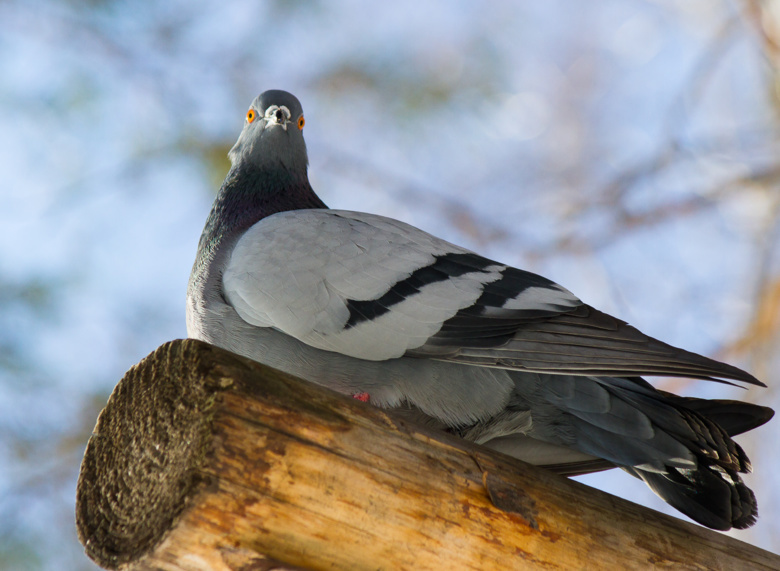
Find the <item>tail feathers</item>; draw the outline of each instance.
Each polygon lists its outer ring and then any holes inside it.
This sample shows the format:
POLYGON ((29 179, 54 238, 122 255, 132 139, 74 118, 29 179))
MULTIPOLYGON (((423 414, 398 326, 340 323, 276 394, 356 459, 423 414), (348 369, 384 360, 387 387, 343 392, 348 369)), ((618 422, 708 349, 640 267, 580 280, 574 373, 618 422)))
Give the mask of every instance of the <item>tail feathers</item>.
MULTIPOLYGON (((756 497, 741 480, 739 474, 751 472, 751 465, 746 453, 730 436, 759 426, 773 417, 771 409, 747 403, 728 401, 711 401, 682 397, 657 391, 641 379, 611 379, 597 378, 597 382, 609 395, 609 406, 598 409, 581 396, 598 396, 597 387, 589 385, 587 394, 584 388, 573 392, 579 399, 557 400, 565 406, 576 438, 576 447, 584 452, 610 461, 642 480, 665 501, 695 521, 718 530, 741 529, 754 525, 757 515, 756 497)), ((556 384, 557 393, 564 394, 556 384)))
POLYGON ((753 493, 742 481, 737 472, 713 466, 700 466, 694 470, 687 470, 668 466, 666 473, 650 472, 628 467, 623 470, 641 479, 659 496, 669 504, 695 521, 705 526, 722 531, 726 531, 732 528, 743 529, 750 527, 756 522, 758 513, 756 499, 753 493))
POLYGON ((724 429, 732 437, 756 428, 766 423, 774 416, 774 412, 771 408, 744 402, 731 400, 703 399, 692 397, 682 397, 662 391, 658 391, 670 400, 681 406, 694 411, 712 421, 724 429))
POLYGON ((756 522, 758 511, 755 495, 741 480, 739 473, 751 472, 751 464, 745 452, 730 437, 760 426, 772 418, 774 413, 771 409, 748 403, 724 400, 707 400, 671 395, 667 393, 666 397, 678 407, 678 411, 696 434, 696 438, 689 442, 689 447, 696 457, 698 467, 690 469, 666 465, 664 472, 646 471, 638 467, 623 467, 625 471, 641 479, 658 495, 668 503, 695 521, 710 528, 726 531, 732 528, 743 529, 750 527, 756 522))

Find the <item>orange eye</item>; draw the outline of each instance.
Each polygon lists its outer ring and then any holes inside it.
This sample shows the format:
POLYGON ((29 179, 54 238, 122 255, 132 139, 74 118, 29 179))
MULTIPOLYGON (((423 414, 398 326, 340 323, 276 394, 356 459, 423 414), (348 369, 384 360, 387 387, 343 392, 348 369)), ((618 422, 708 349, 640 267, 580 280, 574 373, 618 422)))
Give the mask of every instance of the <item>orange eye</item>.
POLYGON ((256 113, 253 109, 249 109, 246 116, 248 123, 253 123, 256 118, 256 113))
POLYGON ((305 120, 302 114, 299 118, 297 123, 299 130, 302 130, 305 124, 305 120))

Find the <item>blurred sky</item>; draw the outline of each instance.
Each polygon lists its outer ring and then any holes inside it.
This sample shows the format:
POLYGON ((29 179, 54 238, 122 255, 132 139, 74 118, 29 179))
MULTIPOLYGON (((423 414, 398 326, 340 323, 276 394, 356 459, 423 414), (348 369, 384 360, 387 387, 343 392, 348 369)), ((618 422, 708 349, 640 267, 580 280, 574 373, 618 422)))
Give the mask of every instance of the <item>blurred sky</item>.
MULTIPOLYGON (((774 1, 760 13, 755 3, 702 0, 563 0, 492 3, 453 1, 370 3, 351 1, 174 1, 164 2, 8 0, 0 4, 0 283, 0 567, 11 569, 93 569, 76 540, 73 518, 75 483, 83 450, 99 410, 124 371, 165 341, 185 336, 184 293, 197 242, 212 199, 228 167, 226 154, 241 129, 246 108, 257 94, 272 87, 293 91, 305 106, 312 186, 330 207, 374 212, 398 218, 496 259, 548 276, 593 304, 666 341, 748 367, 771 387, 746 391, 712 383, 659 380, 656 385, 698 396, 747 399, 777 406, 780 363, 776 354, 780 316, 780 217, 776 55, 771 50, 774 1)), ((780 426, 776 420, 743 440, 757 472, 746 479, 758 496, 761 513, 757 526, 734 536, 776 552, 780 551, 780 495, 774 482, 780 426)), ((638 482, 619 471, 586 477, 587 483, 682 518, 638 482)))

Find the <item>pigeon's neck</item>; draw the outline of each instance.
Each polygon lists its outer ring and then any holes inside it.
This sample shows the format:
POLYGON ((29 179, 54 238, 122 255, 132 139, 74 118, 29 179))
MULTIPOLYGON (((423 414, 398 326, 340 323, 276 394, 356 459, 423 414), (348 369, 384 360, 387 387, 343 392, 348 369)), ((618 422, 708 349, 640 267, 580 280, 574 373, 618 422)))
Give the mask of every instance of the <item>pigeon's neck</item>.
POLYGON ((209 234, 211 238, 218 238, 228 233, 242 234, 251 226, 260 220, 275 213, 292 210, 316 208, 327 208, 310 186, 306 172, 292 173, 280 165, 273 167, 260 167, 247 162, 236 166, 231 169, 217 195, 204 230, 204 235, 209 234))
POLYGON ((246 230, 259 221, 266 217, 279 212, 303 209, 327 208, 310 186, 306 172, 292 173, 280 165, 274 168, 264 167, 243 163, 235 166, 231 169, 217 195, 200 239, 198 252, 192 277, 208 278, 201 273, 206 268, 211 267, 214 260, 221 252, 227 251, 246 230))

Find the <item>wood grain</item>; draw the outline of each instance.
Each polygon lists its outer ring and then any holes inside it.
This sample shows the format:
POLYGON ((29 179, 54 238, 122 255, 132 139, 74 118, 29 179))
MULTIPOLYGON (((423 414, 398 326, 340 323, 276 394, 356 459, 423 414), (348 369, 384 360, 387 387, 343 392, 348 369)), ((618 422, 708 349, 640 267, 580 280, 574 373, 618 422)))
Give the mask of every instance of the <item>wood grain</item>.
POLYGON ((322 569, 648 569, 780 569, 780 557, 721 534, 658 513, 480 447, 409 424, 391 414, 198 341, 186 340, 165 344, 130 370, 118 385, 101 415, 84 457, 77 492, 77 527, 88 556, 106 569, 219 570, 322 569))

